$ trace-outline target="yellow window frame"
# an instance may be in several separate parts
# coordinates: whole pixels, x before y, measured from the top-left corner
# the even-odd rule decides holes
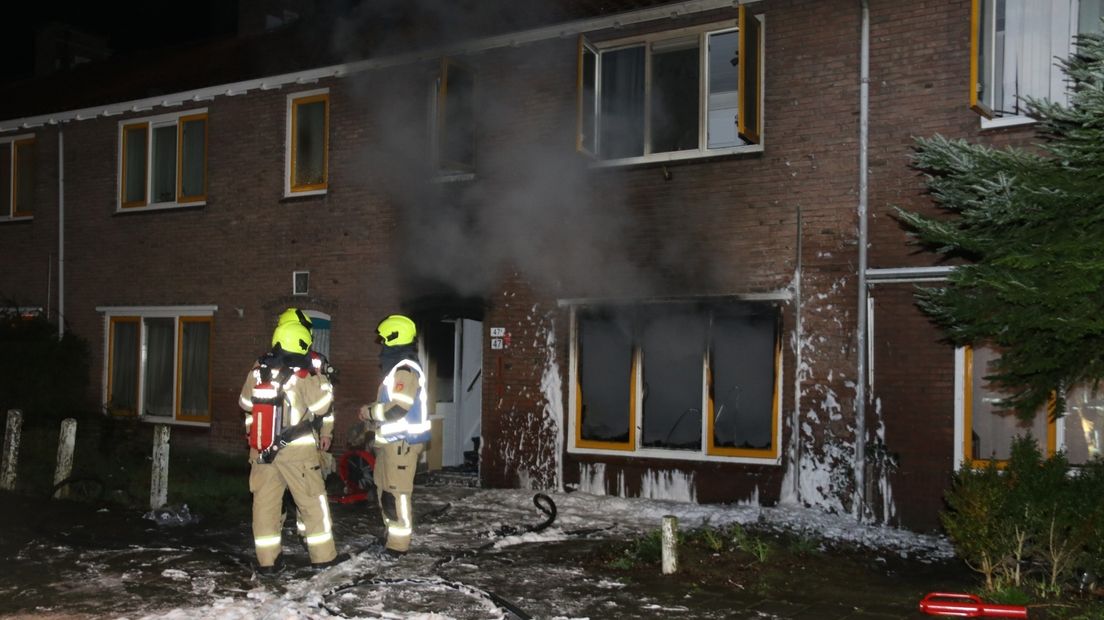
[[[177,371],[176,376],[176,395],[174,407],[174,418],[179,421],[200,422],[211,422],[212,405],[211,394],[212,366],[211,343],[213,339],[213,317],[207,316],[178,316],[176,356]],[[206,323],[210,326],[208,330],[207,365],[207,383],[208,387],[207,396],[207,416],[187,416],[182,413],[182,401],[184,388],[183,375],[184,326],[189,323]]]
[[[297,98],[291,100],[290,139],[289,191],[293,193],[299,192],[325,190],[328,186],[329,130],[330,126],[329,101],[329,92]],[[298,127],[299,106],[323,102],[323,119],[322,142],[323,156],[322,179],[321,183],[305,184],[299,184],[296,177],[297,165],[299,156],[297,131]]]
[[[20,174],[19,157],[19,149],[23,147],[29,147],[35,144],[35,137],[17,140],[11,142],[11,157],[12,161],[11,172],[11,213],[12,217],[33,217],[33,211],[21,211],[19,201],[20,192],[19,183]]]
[[[748,13],[745,5],[741,4],[738,9],[738,81],[740,92],[740,98],[737,114],[737,132],[739,137],[754,145],[759,143],[761,132],[760,79],[762,60],[761,46],[762,28],[760,21]]]
[[[781,366],[782,339],[781,330],[776,327],[774,353],[774,378],[772,388],[771,421],[771,448],[765,449],[735,448],[715,445],[714,424],[715,406],[712,390],[712,372],[707,353],[705,368],[707,385],[706,393],[708,394],[707,407],[708,416],[706,425],[707,439],[706,453],[710,455],[736,457],[767,458],[776,459],[780,453],[780,448],[778,439],[780,419],[780,398],[779,381]]]
[[[120,323],[134,323],[138,331],[134,353],[137,371],[140,375],[141,329],[142,331],[141,317],[135,316],[112,316],[110,320],[108,343],[107,393],[105,401],[109,404],[113,401],[114,389],[113,381],[114,375],[113,370],[116,358],[115,343],[116,325]],[[114,414],[129,417],[137,416],[137,410],[140,403],[140,381],[135,376],[134,398],[135,410],[119,410],[111,412]]]
[[[983,0],[971,0],[970,27],[970,47],[969,90],[968,100],[970,109],[988,119],[994,118],[994,113],[979,97],[979,82],[981,78],[980,54],[981,38],[981,29],[983,25],[981,21],[981,7]]]
[[[208,113],[181,116],[177,120],[177,183],[176,194],[178,203],[188,203],[205,201],[207,197],[207,182],[208,124]],[[203,189],[200,194],[189,196],[184,195],[183,182],[184,128],[187,123],[203,121],[203,154],[202,163]]]
[[[149,184],[148,173],[149,161],[150,122],[140,122],[123,125],[120,158],[121,173],[120,178],[120,202],[122,209],[148,206]],[[130,133],[140,129],[144,134],[143,163],[141,172],[143,181],[143,198],[139,200],[126,201],[127,182],[130,172],[127,159]]]
[[[963,458],[974,468],[982,468],[993,464],[999,469],[1005,468],[1008,463],[1007,459],[975,459],[971,458],[973,443],[972,437],[973,399],[973,347],[968,345],[964,347],[963,408]],[[1049,457],[1056,453],[1057,443],[1056,420],[1053,414],[1056,403],[1053,393],[1046,409],[1047,425],[1046,452],[1045,456]]]

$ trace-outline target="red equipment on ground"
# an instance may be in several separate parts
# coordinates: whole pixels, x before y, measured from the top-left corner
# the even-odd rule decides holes
[[[332,502],[348,504],[369,500],[374,493],[372,487],[372,475],[375,465],[375,457],[370,451],[362,450],[349,450],[342,454],[337,463],[337,472],[345,486],[345,493],[339,495],[331,494],[329,498]]]
[[[991,604],[983,602],[980,597],[971,594],[934,592],[926,595],[919,603],[920,611],[930,615],[975,618],[1003,618],[1028,619],[1027,608],[1023,606]]]

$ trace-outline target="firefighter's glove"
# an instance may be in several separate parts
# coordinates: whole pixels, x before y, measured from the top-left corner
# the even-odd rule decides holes
[[[384,410],[385,404],[377,402],[370,405],[363,405],[358,412],[359,419],[363,421],[369,421],[378,424],[389,421],[385,416]]]

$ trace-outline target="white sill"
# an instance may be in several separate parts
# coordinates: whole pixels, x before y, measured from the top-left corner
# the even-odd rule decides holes
[[[160,424],[187,427],[208,428],[211,426],[210,422],[204,422],[182,421],[165,416],[156,416],[142,415],[139,419],[143,422],[155,424]]]
[[[13,222],[28,221],[33,220],[34,216],[33,215],[29,216],[20,216],[16,217],[6,216],[0,216],[0,223]]]
[[[473,181],[477,178],[474,172],[441,172],[431,180],[435,183],[445,183]]]
[[[285,190],[283,198],[292,198],[323,195],[328,193],[328,187],[323,189],[297,191]]]
[[[737,154],[743,154],[763,152],[764,148],[761,144],[748,145],[719,149],[705,149],[689,150],[650,154],[641,156],[606,160],[598,160],[591,163],[591,167],[599,168],[612,167],[621,167],[651,163],[704,159]]]
[[[1028,116],[1017,115],[1015,116],[1007,116],[990,119],[983,117],[981,119],[981,130],[1018,126],[1033,124],[1038,121]]]
[[[183,203],[179,203],[175,202],[168,202],[156,203],[144,206],[124,207],[118,205],[115,212],[117,214],[178,209],[184,209],[205,206],[207,201],[199,201]]]
[[[568,447],[568,453],[612,456],[624,458],[676,460],[703,462],[736,463],[766,466],[781,466],[781,456],[775,458],[763,457],[744,457],[709,455],[699,452],[683,450],[666,450],[651,448],[639,448],[634,451],[584,448],[580,448],[573,445]]]

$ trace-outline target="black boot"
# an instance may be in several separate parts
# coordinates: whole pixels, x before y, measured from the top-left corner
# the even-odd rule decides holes
[[[282,556],[278,556],[273,565],[269,566],[254,565],[254,570],[257,575],[261,577],[273,577],[278,575],[283,572],[285,565]]]
[[[325,562],[312,563],[311,567],[317,570],[319,570],[331,567],[346,561],[350,559],[350,555],[347,553],[338,553],[333,560]]]

